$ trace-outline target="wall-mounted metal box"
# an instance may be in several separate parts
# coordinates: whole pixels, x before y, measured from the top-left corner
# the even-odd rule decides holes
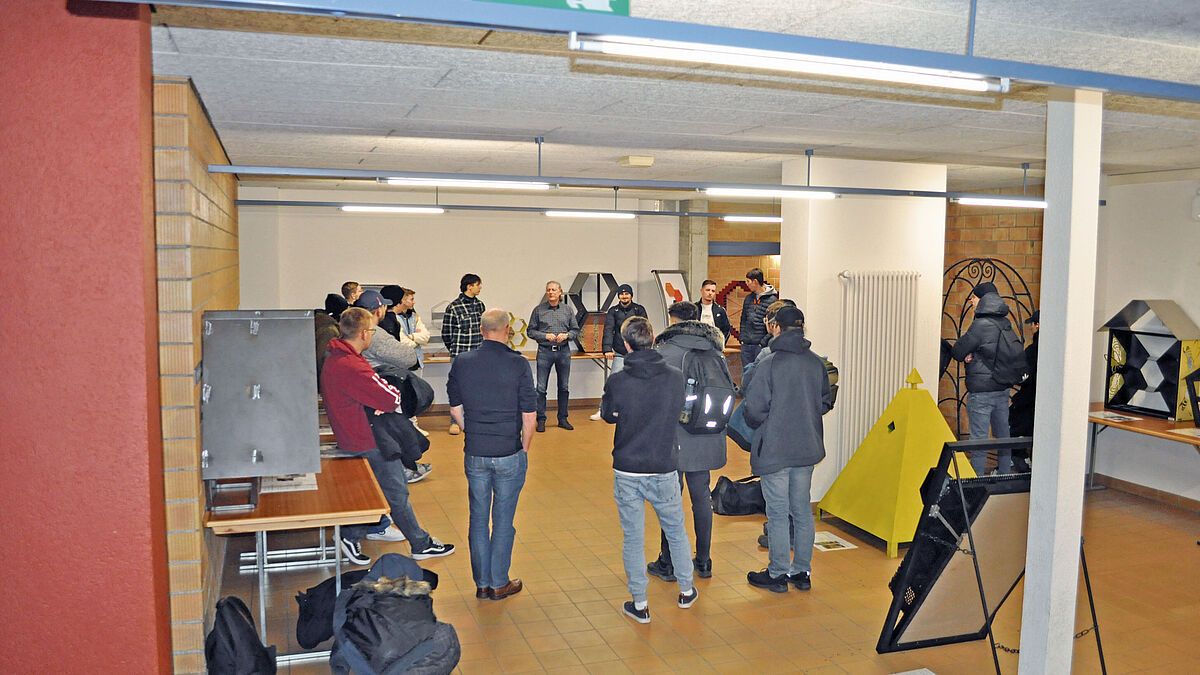
[[[204,312],[201,406],[202,478],[206,480],[320,472],[316,365],[314,355],[314,323],[312,310],[240,310]]]

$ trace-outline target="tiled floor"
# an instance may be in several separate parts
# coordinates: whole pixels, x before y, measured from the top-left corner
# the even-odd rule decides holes
[[[814,554],[813,590],[775,594],[748,586],[745,572],[765,567],[766,553],[755,544],[764,518],[715,516],[713,543],[714,577],[696,581],[702,596],[689,611],[675,607],[676,586],[650,578],[651,624],[638,626],[620,613],[620,604],[628,599],[620,557],[621,536],[611,492],[611,426],[587,420],[588,410],[573,410],[574,432],[552,428],[535,439],[527,481],[517,512],[517,537],[511,573],[525,582],[524,592],[500,602],[476,600],[466,551],[467,503],[461,456],[462,436],[447,436],[441,416],[422,419],[434,442],[427,456],[436,469],[426,480],[412,486],[413,503],[422,525],[436,536],[461,548],[455,555],[422,563],[442,576],[434,598],[438,618],[455,626],[463,647],[460,673],[574,672],[599,673],[716,672],[893,673],[927,668],[937,674],[993,672],[987,640],[879,656],[874,650],[891,597],[887,585],[900,561],[885,556],[882,543],[837,521],[818,523],[818,531],[828,530],[858,545],[858,549]],[[1083,528],[1109,673],[1200,673],[1200,517],[1111,490],[1089,493]],[[294,641],[296,593],[333,574],[325,569],[273,573],[268,593],[268,641],[284,652],[299,650]],[[1015,648],[1019,643],[1021,587],[998,614],[995,630],[997,642]],[[255,576],[241,575],[227,562],[222,595],[239,594],[257,613]],[[1089,635],[1075,641],[1075,673],[1099,672],[1094,639]],[[747,455],[731,444],[728,465],[719,472],[734,478],[749,475]],[[364,550],[373,557],[386,551],[409,552],[408,544],[364,542]],[[1091,623],[1081,581],[1077,630]],[[228,556],[254,548],[251,536],[233,538]],[[1005,673],[1016,673],[1017,655],[1000,653],[1000,665]],[[293,674],[328,672],[324,663],[290,667]],[[648,555],[657,554],[656,524],[648,522]],[[301,534],[272,538],[272,546],[302,544]]]

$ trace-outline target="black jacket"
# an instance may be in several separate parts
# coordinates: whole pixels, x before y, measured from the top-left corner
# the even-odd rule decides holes
[[[650,349],[632,352],[625,357],[623,370],[611,376],[606,382],[601,404],[601,413],[604,420],[617,425],[614,435],[613,468],[623,472],[654,474],[671,473],[677,471],[678,449],[676,435],[684,394],[684,377],[682,371],[667,364],[660,352]]]
[[[765,286],[761,295],[751,293],[745,297],[740,322],[739,339],[742,344],[759,345],[765,346],[770,337],[766,330],[764,322],[767,308],[779,298],[777,291],[769,284]]]
[[[816,465],[825,457],[822,416],[833,407],[827,370],[822,359],[811,351],[811,344],[798,329],[781,332],[771,343],[771,353],[757,366],[755,376],[746,391],[745,416],[747,424],[755,429],[751,449],[751,470],[757,475],[769,474],[786,468]]]
[[[728,339],[732,331],[732,327],[725,309],[718,303],[714,301],[711,307],[715,326],[723,335],[724,339],[722,346]],[[702,316],[704,307],[700,301],[695,303]]]
[[[1032,337],[1030,345],[1025,350],[1026,359],[1029,367],[1027,378],[1020,383],[1019,388],[1012,396],[1009,413],[1010,435],[1014,437],[1021,436],[1029,436],[1033,435],[1034,419],[1034,409],[1036,396],[1038,345],[1040,332],[1035,332]]]
[[[975,309],[975,317],[966,331],[953,346],[952,355],[956,360],[964,361],[968,355],[972,355],[971,360],[965,364],[966,378],[966,387],[968,392],[990,392],[1008,390],[1007,386],[996,382],[992,377],[991,365],[995,359],[1001,332],[1004,325],[1009,323],[1008,314],[1010,310],[997,293],[988,293],[981,298]]]
[[[632,301],[628,307],[622,306],[619,302],[608,309],[605,320],[602,347],[602,352],[613,352],[618,355],[624,356],[627,352],[623,339],[620,335],[620,328],[624,321],[632,316],[639,316],[648,319],[648,314],[643,306]]]

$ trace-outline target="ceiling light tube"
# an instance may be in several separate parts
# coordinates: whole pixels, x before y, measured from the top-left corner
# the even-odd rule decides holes
[[[782,223],[782,216],[762,216],[740,215],[728,215],[721,218],[726,222],[755,223]]]
[[[956,200],[960,205],[977,206],[1009,207],[1014,208],[1046,209],[1047,205],[1046,201],[1034,199],[1010,199],[978,197],[961,197]]]
[[[627,212],[611,211],[581,211],[559,210],[546,210],[543,215],[550,217],[573,218],[608,219],[623,219],[627,220],[636,218],[636,214]]]
[[[834,192],[817,190],[781,189],[733,188],[710,187],[702,189],[708,196],[725,197],[766,198],[817,199],[833,199],[837,196]]]
[[[498,181],[459,179],[403,177],[387,177],[384,182],[391,185],[414,187],[448,187],[480,189],[544,190],[548,190],[552,187],[549,183],[528,181]]]
[[[973,73],[831,57],[716,45],[611,35],[587,35],[582,38],[572,32],[568,42],[571,50],[626,56],[811,74],[815,75],[852,78],[979,92],[1005,93],[1009,88],[1009,78],[995,78]]]
[[[392,206],[357,205],[344,205],[340,207],[343,212],[372,213],[391,213],[414,214],[427,214],[432,215],[445,213],[445,209],[438,207]]]

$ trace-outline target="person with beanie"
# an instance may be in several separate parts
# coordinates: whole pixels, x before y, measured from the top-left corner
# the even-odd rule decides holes
[[[605,358],[611,362],[607,375],[610,376],[620,371],[627,353],[624,343],[620,336],[620,329],[625,320],[633,316],[648,318],[647,310],[640,304],[633,302],[633,288],[628,284],[621,284],[617,290],[618,303],[608,309],[604,323],[604,333],[602,343],[602,350]],[[601,412],[599,410],[589,417],[593,421],[601,421]]]

